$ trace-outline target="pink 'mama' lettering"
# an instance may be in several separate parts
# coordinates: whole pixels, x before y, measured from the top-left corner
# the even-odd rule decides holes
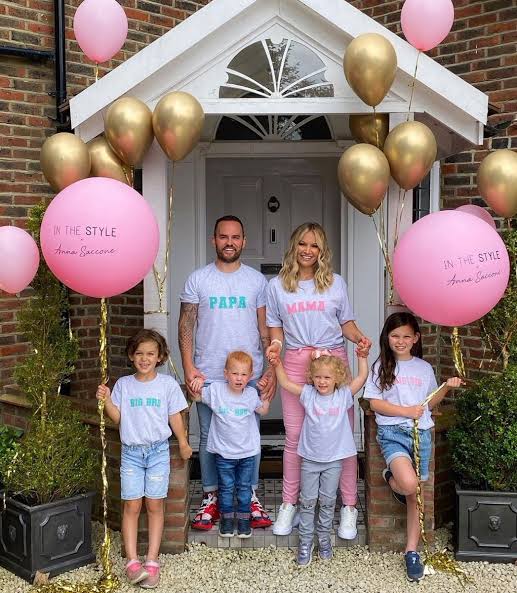
[[[300,301],[292,304],[287,304],[287,313],[290,314],[301,313],[311,311],[325,311],[325,301]]]

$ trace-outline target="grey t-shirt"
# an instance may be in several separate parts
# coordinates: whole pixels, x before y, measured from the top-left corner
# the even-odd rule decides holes
[[[347,386],[341,386],[330,395],[320,395],[313,385],[305,384],[299,399],[305,410],[305,414],[297,451],[300,456],[311,461],[328,462],[346,458],[355,455],[357,452],[347,412],[349,408],[353,406],[353,397],[350,390]]]
[[[247,386],[241,394],[235,394],[230,391],[227,382],[216,381],[202,389],[202,401],[212,409],[212,415],[207,444],[207,452],[216,453],[227,459],[240,459],[257,455],[261,451],[259,431],[255,415],[255,410],[262,405],[261,401],[255,388]]]
[[[344,342],[341,325],[354,319],[353,313],[348,299],[346,283],[340,275],[334,274],[333,284],[324,293],[318,293],[315,289],[314,279],[299,281],[297,291],[291,294],[285,290],[279,277],[275,277],[269,282],[267,292],[267,326],[272,327],[282,327],[284,333],[286,348],[295,349],[310,346],[318,348],[336,348],[342,346]]]
[[[378,384],[378,363],[371,368],[364,392],[364,398],[369,399],[381,399],[400,406],[414,406],[422,403],[431,392],[438,387],[432,366],[425,361],[417,357],[413,357],[410,361],[398,361],[395,370],[395,382],[391,388],[382,392]],[[413,426],[413,420],[409,418],[400,416],[388,416],[376,413],[376,421],[378,425],[390,425],[401,424]],[[427,405],[419,422],[419,428],[428,429],[434,425],[429,408]]]
[[[208,382],[225,380],[223,372],[227,355],[232,351],[241,350],[249,353],[253,359],[253,380],[258,378],[262,375],[263,357],[257,319],[257,309],[265,306],[267,283],[263,275],[252,268],[243,264],[234,272],[228,273],[222,272],[212,263],[195,271],[187,278],[183,292],[180,297],[181,302],[199,304],[195,342],[194,364],[205,376]]]
[[[169,424],[169,416],[187,408],[187,403],[179,385],[173,378],[168,375],[158,373],[152,381],[138,381],[134,375],[123,376],[116,382],[112,392],[111,399],[113,403],[120,411],[120,438],[122,443],[128,445],[148,445],[168,439],[172,433]]]

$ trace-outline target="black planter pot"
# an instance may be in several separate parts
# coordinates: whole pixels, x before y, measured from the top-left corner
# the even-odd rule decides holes
[[[0,514],[0,565],[31,583],[37,570],[53,576],[95,561],[95,556],[91,548],[91,509],[94,492],[84,494],[42,505],[29,506],[7,497],[6,510]]]
[[[462,490],[456,485],[456,518],[455,527],[456,559],[464,561],[513,562],[517,561],[517,493]]]

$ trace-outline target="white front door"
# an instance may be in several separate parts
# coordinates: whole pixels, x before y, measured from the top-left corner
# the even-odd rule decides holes
[[[333,254],[333,266],[336,271],[341,271],[341,199],[336,177],[337,157],[319,158],[255,158],[251,159],[211,158],[207,160],[206,219],[207,230],[206,261],[214,260],[214,252],[210,237],[215,222],[220,216],[231,214],[240,218],[244,224],[247,240],[242,258],[243,262],[263,273],[268,279],[277,275],[293,229],[307,221],[318,222],[326,229]],[[267,419],[274,420],[282,418],[280,397],[276,396]]]

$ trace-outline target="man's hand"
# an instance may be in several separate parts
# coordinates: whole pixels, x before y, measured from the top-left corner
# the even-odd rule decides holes
[[[191,369],[185,371],[185,382],[187,390],[190,396],[194,396],[199,390],[198,388],[196,391],[195,386],[201,381],[201,385],[207,380],[203,373],[193,366]]]
[[[272,401],[275,395],[276,391],[276,384],[277,384],[275,372],[272,368],[268,368],[257,383],[257,386],[260,392],[262,402],[263,401]]]

